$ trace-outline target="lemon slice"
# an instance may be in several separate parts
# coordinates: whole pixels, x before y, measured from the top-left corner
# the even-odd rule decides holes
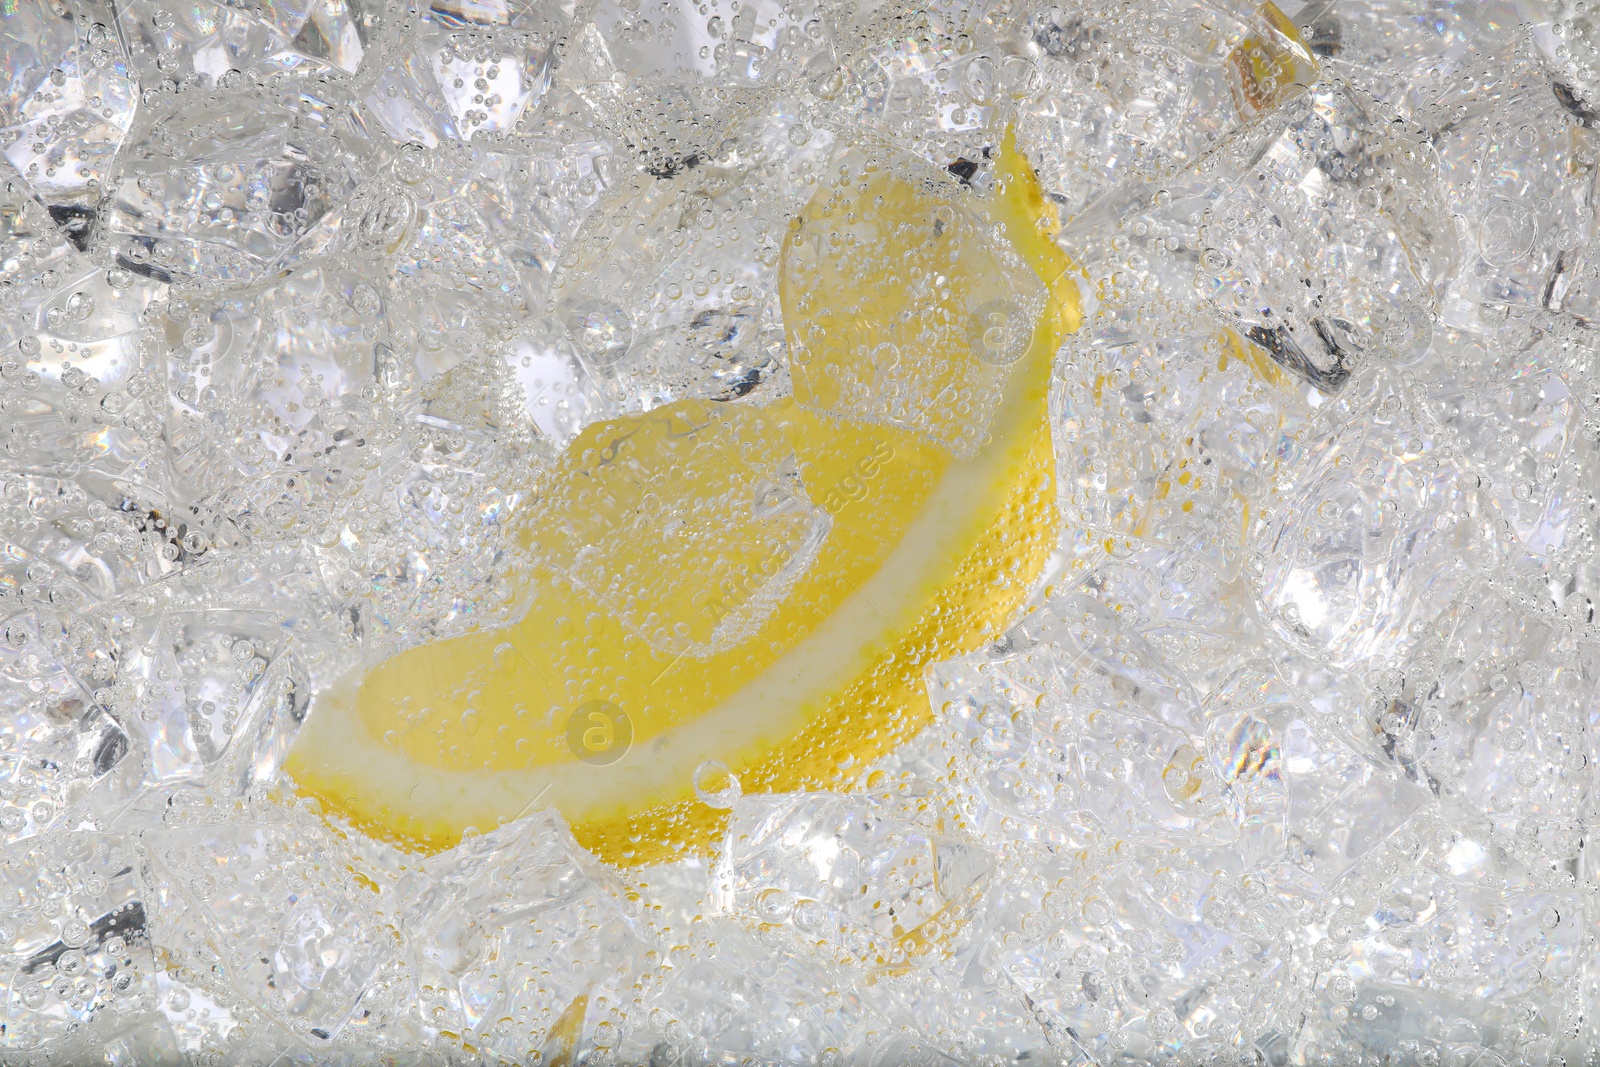
[[[780,280],[794,395],[766,406],[688,400],[586,427],[549,472],[525,536],[534,567],[531,611],[516,625],[413,648],[320,696],[285,765],[298,787],[370,832],[427,848],[447,848],[470,826],[485,830],[536,806],[559,807],[582,843],[607,861],[655,862],[714,841],[735,793],[841,786],[930,720],[924,668],[994,638],[1008,622],[1054,546],[1056,515],[1046,403],[1052,356],[1082,316],[1068,261],[1051,240],[1057,219],[1009,134],[994,161],[995,189],[985,197],[861,152],[846,155],[787,234]]]

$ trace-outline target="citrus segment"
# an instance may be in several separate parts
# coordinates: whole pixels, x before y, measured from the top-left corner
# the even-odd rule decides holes
[[[708,844],[726,820],[718,799],[695,794],[696,768],[711,759],[729,767],[745,792],[839,785],[928,721],[924,667],[990,639],[1004,627],[1053,547],[1055,514],[1045,396],[1054,351],[1082,316],[1066,259],[1053,243],[1054,215],[1009,137],[994,161],[995,190],[986,197],[857,168],[817,194],[786,242],[782,298],[792,346],[839,367],[892,343],[901,353],[863,392],[829,394],[819,378],[796,374],[796,396],[763,406],[686,401],[588,426],[547,474],[525,538],[538,563],[528,576],[532,606],[519,624],[409,649],[322,694],[287,763],[298,786],[370,831],[436,849],[537,806],[558,806],[582,843],[612,862],[645,863]],[[881,237],[866,247],[828,240],[801,248],[808,226],[821,217],[848,219]],[[872,293],[853,294],[849,327],[813,296],[876,277]],[[994,304],[994,272],[1011,277],[1010,303]],[[922,235],[916,255],[881,234]],[[967,243],[958,249],[929,234],[941,226]],[[1027,344],[1008,349],[1024,310]]]

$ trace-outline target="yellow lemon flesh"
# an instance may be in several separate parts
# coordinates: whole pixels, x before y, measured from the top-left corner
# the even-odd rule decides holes
[[[794,395],[764,406],[690,400],[588,426],[548,472],[527,531],[532,606],[521,623],[409,649],[320,697],[286,764],[298,788],[370,832],[425,848],[447,848],[470,826],[485,830],[535,807],[559,807],[584,845],[613,863],[650,863],[709,845],[725,825],[729,774],[744,793],[841,786],[930,720],[924,669],[999,635],[1055,545],[1053,462],[1045,407],[1052,356],[1082,316],[1068,262],[1052,241],[1057,219],[1009,136],[994,161],[995,189],[985,197],[854,154],[790,226],[780,277]]]

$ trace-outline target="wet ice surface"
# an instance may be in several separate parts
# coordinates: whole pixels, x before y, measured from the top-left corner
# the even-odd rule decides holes
[[[1600,110],[1600,16],[1582,0],[1321,0],[1275,8],[1239,0],[934,3],[438,0],[430,4],[28,1],[0,8],[0,1056],[19,1063],[1070,1064],[1579,1064],[1600,1044],[1596,877],[1586,854],[1600,697],[1600,254],[1592,215]],[[777,598],[827,530],[753,406],[781,397],[906,427],[959,452],[979,438],[991,410],[953,417],[904,362],[843,350],[833,372],[791,365],[778,296],[778,249],[801,204],[875,151],[906,154],[978,186],[1008,125],[1055,205],[1092,314],[1057,356],[1049,388],[1062,538],[1045,587],[1002,639],[927,674],[935,723],[849,793],[717,795],[730,829],[714,855],[619,872],[583,852],[555,811],[536,811],[429,858],[380,845],[296,802],[279,769],[316,693],[359,663],[515,616],[519,569],[545,565],[594,588],[644,642],[690,656],[742,640],[768,601],[713,631],[673,630],[674,573],[633,596],[582,530],[553,548],[511,536],[563,449],[585,426],[684,399],[722,408],[700,429],[761,451],[760,478],[706,499],[703,536],[766,536]],[[1002,298],[1028,305],[1035,283],[963,218]]]

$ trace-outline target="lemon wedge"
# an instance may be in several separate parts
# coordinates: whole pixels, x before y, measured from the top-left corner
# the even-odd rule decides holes
[[[409,649],[320,696],[285,765],[298,788],[369,832],[424,848],[448,848],[471,826],[486,830],[536,806],[560,808],[580,842],[608,861],[639,865],[708,846],[721,831],[736,792],[842,787],[931,718],[924,669],[996,637],[1007,624],[1056,543],[1053,464],[1046,407],[1052,356],[1082,315],[1068,260],[1052,241],[1057,217],[1009,134],[995,157],[993,190],[983,196],[886,154],[846,153],[788,232],[779,273],[794,395],[766,405],[685,400],[586,427],[547,473],[524,538],[534,560],[531,608],[521,623]]]

